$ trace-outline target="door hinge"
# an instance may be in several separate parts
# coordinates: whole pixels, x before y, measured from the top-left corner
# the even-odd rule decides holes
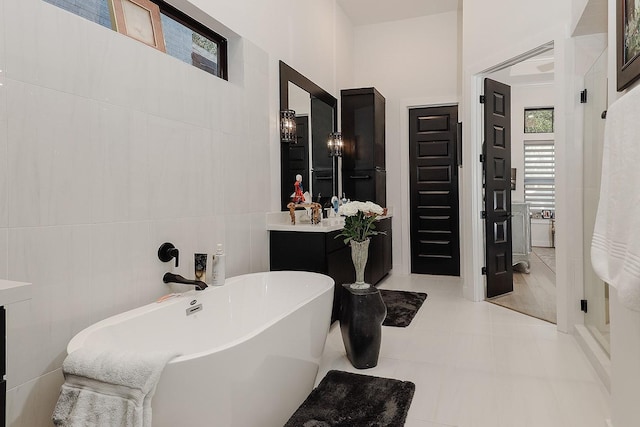
[[[587,300],[583,299],[580,302],[581,311],[582,311],[587,314],[588,310]]]
[[[486,211],[482,210],[480,214],[481,214],[481,218],[484,219],[486,219],[487,216]]]
[[[487,270],[486,267],[482,267],[481,271],[482,275],[486,275],[487,274]]]
[[[485,161],[485,156],[482,154],[480,154],[479,157],[479,161],[482,163],[486,162]]]
[[[479,100],[480,103],[483,104],[486,102],[486,98],[485,95],[480,95]]]
[[[586,88],[580,92],[580,103],[587,103],[587,90]]]

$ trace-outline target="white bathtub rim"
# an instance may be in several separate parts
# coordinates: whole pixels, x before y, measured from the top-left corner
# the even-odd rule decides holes
[[[214,292],[227,286],[231,286],[234,281],[258,275],[263,275],[270,272],[257,272],[227,278],[224,286],[211,286],[201,291],[192,290],[186,291],[170,299],[160,302],[153,302],[106,318],[91,325],[77,333],[69,342],[66,349],[68,354],[82,347],[94,331],[113,325],[121,323],[129,319],[152,312],[171,305],[182,303],[186,300],[196,299],[206,293]],[[333,293],[334,281],[331,277],[319,273],[295,271],[279,271],[274,273],[303,273],[321,276],[331,282],[331,286],[318,290],[296,305],[291,307],[290,311],[274,318],[249,332],[221,345],[209,348],[205,350],[177,356],[170,360],[168,364],[178,363],[202,357],[231,348],[249,340],[307,304],[321,295],[327,292]],[[102,347],[98,344],[94,345],[98,348]],[[105,346],[104,350],[109,349]]]

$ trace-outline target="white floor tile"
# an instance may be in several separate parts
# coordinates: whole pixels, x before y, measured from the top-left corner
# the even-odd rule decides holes
[[[408,328],[383,327],[383,340],[378,367],[361,371],[352,367],[346,356],[338,322],[331,328],[318,375],[318,383],[330,368],[415,382],[416,389],[405,426],[412,427],[559,427],[573,426],[601,427],[610,416],[609,395],[572,336],[558,332],[555,325],[485,302],[472,303],[461,296],[459,279],[434,276],[389,276],[380,288],[426,292],[429,296]]]

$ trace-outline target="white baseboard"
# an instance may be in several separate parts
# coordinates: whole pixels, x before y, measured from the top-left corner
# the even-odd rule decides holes
[[[575,325],[576,339],[608,392],[611,393],[611,362],[609,357],[588,330],[584,325]]]

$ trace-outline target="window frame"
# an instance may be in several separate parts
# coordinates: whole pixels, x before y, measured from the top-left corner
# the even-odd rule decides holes
[[[528,135],[543,134],[554,133],[555,125],[554,121],[555,121],[555,107],[528,107],[524,108],[523,123],[523,134]],[[537,132],[527,131],[527,113],[535,111],[544,111],[547,110],[551,110],[551,132]]]
[[[218,47],[217,51],[218,67],[218,72],[217,77],[221,78],[228,81],[228,56],[227,39],[222,36],[178,9],[162,0],[150,0],[159,6],[161,14],[165,15],[188,28],[205,37],[217,43]]]

